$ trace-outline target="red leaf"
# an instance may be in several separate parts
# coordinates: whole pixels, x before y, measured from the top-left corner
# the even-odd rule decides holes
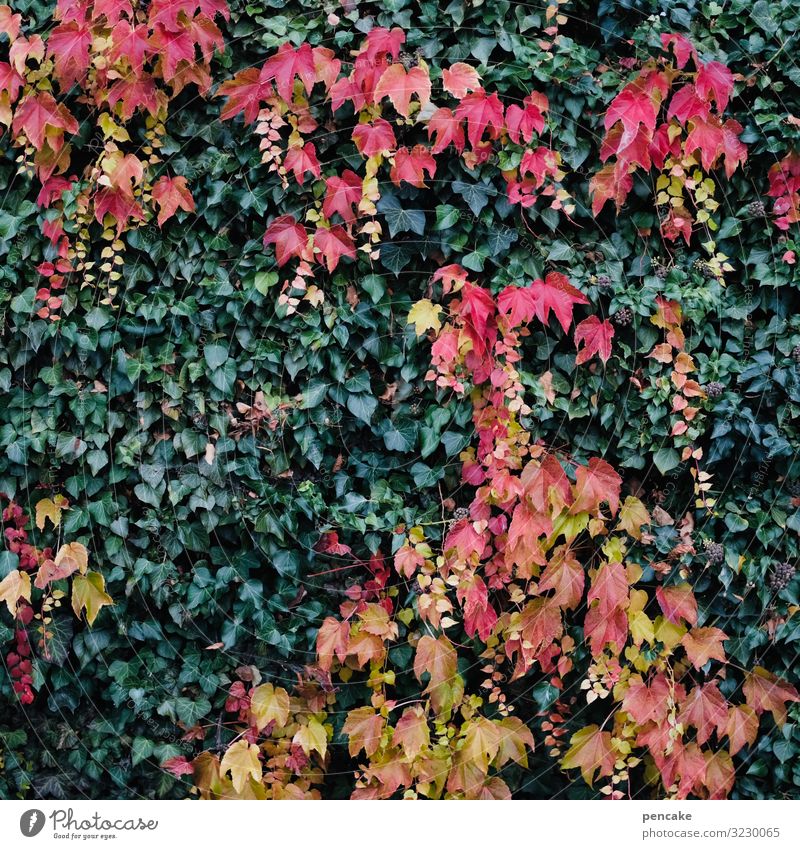
[[[576,365],[581,365],[597,354],[605,364],[611,355],[611,341],[615,333],[614,328],[609,320],[600,321],[596,316],[591,316],[578,324],[573,337],[577,348],[583,342],[585,347],[579,351],[576,357]]]
[[[457,591],[457,596],[464,608],[464,627],[468,636],[472,637],[477,633],[479,638],[485,642],[491,633],[497,621],[497,614],[489,602],[487,588],[484,582],[479,576],[473,574],[461,581]]]
[[[704,784],[708,791],[708,798],[712,800],[717,799],[725,799],[728,795],[733,786],[735,777],[735,769],[730,756],[726,751],[721,749],[715,752],[704,752],[706,763],[706,768]]]
[[[747,160],[747,146],[738,138],[743,131],[742,125],[734,119],[728,119],[723,126],[723,147],[725,159],[725,168],[726,176],[730,178],[738,166]]]
[[[290,147],[284,159],[284,166],[287,171],[292,171],[296,181],[299,185],[303,185],[306,171],[310,173],[315,177],[319,179],[321,172],[320,164],[317,158],[315,146],[312,143],[308,142],[301,147]]]
[[[155,47],[149,42],[149,31],[147,26],[143,24],[134,27],[127,21],[119,21],[114,27],[111,34],[112,47],[109,56],[110,62],[117,62],[120,58],[125,57],[129,63],[135,75],[140,77],[143,72],[144,60],[155,52]]]
[[[159,58],[162,76],[167,83],[176,76],[179,62],[184,61],[193,64],[195,59],[195,42],[184,28],[178,31],[169,30],[162,24],[157,24],[149,41]]]
[[[515,144],[530,143],[535,132],[542,133],[545,123],[543,113],[548,110],[549,104],[546,96],[536,93],[531,93],[523,102],[523,107],[513,104],[507,108],[505,118],[506,128],[510,138]]]
[[[128,77],[119,80],[109,89],[107,97],[109,105],[113,108],[117,103],[121,103],[121,114],[124,120],[129,120],[137,109],[147,109],[152,116],[158,112],[159,106],[155,82],[151,76],[145,74],[142,78]]]
[[[520,481],[524,488],[525,495],[536,511],[543,512],[549,512],[551,508],[557,511],[571,500],[571,490],[568,478],[561,465],[555,456],[548,454],[539,464],[534,459],[527,463],[520,477]]]
[[[356,259],[355,246],[352,240],[342,226],[336,225],[329,229],[322,227],[318,227],[314,235],[314,251],[322,254],[327,269],[330,273],[337,267],[341,258],[346,257]]]
[[[767,710],[772,713],[776,725],[782,727],[786,721],[786,702],[795,702],[800,701],[800,696],[794,686],[779,678],[762,667],[756,666],[746,677],[743,687],[743,691],[747,702],[759,716]]]
[[[465,282],[461,292],[461,298],[460,315],[465,324],[465,329],[472,342],[474,351],[481,357],[486,351],[488,344],[492,344],[496,332],[496,328],[489,329],[489,321],[495,310],[495,305],[491,296],[487,291],[468,282]]]
[[[398,187],[402,181],[406,182],[418,188],[425,188],[425,171],[432,179],[436,169],[436,162],[429,149],[423,145],[417,144],[410,151],[405,147],[399,148],[395,154],[394,163],[390,172],[390,178]]]
[[[188,762],[185,756],[175,756],[161,763],[161,767],[176,777],[193,774],[194,770],[193,766]]]
[[[316,651],[320,668],[326,671],[330,671],[334,656],[342,663],[346,660],[348,651],[350,624],[346,621],[340,621],[330,616],[325,618],[319,629],[316,642]]]
[[[685,124],[687,120],[694,117],[707,118],[709,114],[709,105],[706,100],[700,97],[695,86],[691,84],[685,84],[672,96],[667,116],[669,118],[675,117],[681,124]]]
[[[260,79],[262,83],[268,83],[274,81],[277,92],[287,102],[292,101],[295,78],[300,78],[307,94],[311,94],[317,75],[312,48],[306,41],[296,49],[288,42],[281,45],[274,56],[270,57],[263,66],[260,73]]]
[[[467,135],[472,148],[476,148],[486,130],[490,128],[490,138],[496,138],[504,127],[503,107],[496,93],[487,96],[483,89],[479,89],[465,96],[455,111],[456,118],[467,121]]]
[[[87,23],[74,21],[67,23],[63,23],[53,29],[48,38],[47,43],[49,56],[54,60],[54,66],[55,74],[63,91],[67,91],[73,84],[83,82],[90,63],[90,48],[92,41],[92,34]]]
[[[575,500],[570,509],[570,514],[574,515],[586,511],[593,513],[597,512],[600,508],[601,503],[608,502],[611,513],[615,515],[619,508],[619,497],[622,483],[622,479],[607,462],[598,458],[590,458],[588,466],[578,466],[576,470],[576,482],[573,488],[575,495]]]
[[[437,154],[446,149],[451,143],[460,154],[463,150],[465,143],[463,127],[461,121],[455,117],[452,111],[445,106],[436,110],[428,121],[428,134],[429,140],[436,133],[436,140],[432,148],[432,153]]]
[[[223,121],[230,119],[244,111],[244,119],[246,124],[252,123],[256,118],[261,107],[261,102],[269,94],[269,85],[261,81],[259,71],[253,67],[239,72],[233,78],[222,83],[219,88],[218,95],[227,97],[228,100],[221,110],[220,117]]]
[[[701,160],[703,167],[706,171],[710,170],[719,156],[724,151],[724,135],[719,119],[712,117],[706,120],[695,117],[690,122],[691,129],[687,137],[684,149],[687,154],[692,154],[699,149],[701,153]]]
[[[629,600],[628,594],[629,587],[624,567],[618,562],[602,563],[593,578],[591,587],[587,596],[587,603],[598,601],[598,609],[602,615],[610,615],[618,608],[627,608]]]
[[[649,686],[645,683],[640,675],[632,675],[629,680],[629,685],[621,706],[639,726],[649,721],[661,722],[666,719],[671,696],[670,686],[663,674],[659,673],[654,677]]]
[[[443,69],[442,74],[442,80],[444,89],[458,99],[462,99],[470,91],[474,91],[480,87],[480,76],[476,70],[470,66],[461,62],[457,62],[448,69]]]
[[[508,317],[508,326],[513,328],[530,321],[536,314],[536,307],[531,288],[509,285],[497,297],[497,305],[499,313]]]
[[[180,176],[172,178],[163,175],[154,186],[152,192],[153,200],[159,205],[159,212],[157,218],[158,225],[162,226],[164,222],[174,215],[179,208],[187,212],[194,212],[195,204],[184,177]]]
[[[721,113],[727,106],[734,84],[732,72],[720,62],[713,61],[706,64],[700,64],[695,84],[699,96],[707,101],[712,95]]]
[[[46,92],[31,93],[22,101],[16,110],[12,126],[13,132],[17,135],[23,132],[31,143],[37,150],[41,150],[46,138],[50,148],[57,153],[63,145],[63,132],[78,133],[78,123],[64,105],[56,102],[52,95]]]
[[[697,608],[697,602],[691,587],[688,583],[666,587],[660,586],[656,588],[656,598],[666,618],[674,624],[680,624],[682,618],[692,626],[696,626],[698,617]]]
[[[401,46],[405,43],[406,37],[402,29],[394,27],[390,30],[379,27],[373,29],[368,33],[362,50],[370,61],[374,62],[381,56],[389,55],[394,59],[398,58]]]
[[[680,34],[671,34],[661,33],[661,39],[662,45],[665,52],[672,45],[677,61],[677,67],[680,69],[684,68],[690,58],[695,55],[694,47],[686,37]]]
[[[306,248],[308,240],[307,233],[304,227],[298,223],[292,215],[284,215],[275,219],[266,230],[263,241],[264,245],[275,244],[277,265],[282,267],[290,258],[302,256]]]
[[[610,130],[617,121],[621,121],[624,131],[620,139],[618,150],[622,150],[630,144],[636,136],[640,124],[644,124],[647,129],[654,130],[657,116],[657,110],[650,96],[639,88],[633,85],[628,85],[614,99],[607,110],[604,120],[605,129]]]
[[[360,153],[368,157],[388,152],[394,149],[396,145],[394,133],[390,124],[382,118],[377,118],[371,123],[358,124],[353,130],[352,137]]]
[[[587,304],[588,300],[584,294],[570,284],[566,276],[557,272],[551,272],[546,275],[545,280],[536,280],[529,286],[534,305],[536,317],[544,324],[548,323],[551,309],[566,333],[572,321],[572,314],[575,304]]]
[[[618,213],[633,185],[633,179],[626,168],[621,171],[613,164],[608,164],[590,178],[589,190],[592,197],[592,209],[593,215],[597,216],[607,201],[613,198]]]
[[[362,198],[362,180],[353,170],[347,169],[339,176],[326,177],[326,194],[323,204],[323,213],[328,220],[337,212],[346,223],[353,221],[357,216],[353,211],[353,207],[357,207]]]
[[[430,101],[431,82],[427,72],[420,67],[414,67],[407,71],[402,63],[397,62],[391,65],[384,71],[375,88],[375,100],[378,104],[384,97],[388,97],[398,113],[407,118],[410,116],[410,109],[411,97],[416,93],[421,109]]]
[[[697,729],[697,742],[700,746],[707,741],[714,730],[718,729],[718,734],[723,735],[727,722],[727,704],[714,681],[701,685],[695,686],[682,704],[678,717],[679,722],[691,725]]]

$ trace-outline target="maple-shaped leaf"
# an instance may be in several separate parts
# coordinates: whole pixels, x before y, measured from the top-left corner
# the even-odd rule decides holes
[[[315,253],[320,253],[324,259],[324,263],[328,271],[332,272],[338,265],[341,257],[356,259],[355,245],[345,229],[338,224],[328,229],[320,226],[315,230],[313,243]]]
[[[601,614],[611,614],[616,608],[627,607],[629,586],[625,570],[621,563],[615,562],[606,562],[600,566],[593,577],[591,587],[587,596],[587,603],[597,600]]]
[[[621,210],[626,198],[633,186],[633,179],[627,168],[621,172],[615,164],[607,164],[590,178],[589,189],[592,199],[592,215],[597,216],[608,200],[614,200],[617,212]]]
[[[334,213],[338,213],[344,221],[349,223],[357,218],[352,209],[358,206],[363,194],[362,178],[350,169],[346,169],[342,174],[326,178],[326,194],[323,204],[323,213],[329,220]]]
[[[727,119],[722,128],[723,132],[723,141],[724,163],[726,176],[730,179],[738,166],[744,163],[747,159],[747,147],[739,138],[743,131],[742,125],[737,121],[733,119]]]
[[[80,543],[71,543],[61,546],[54,560],[47,559],[43,561],[38,570],[34,584],[38,589],[45,589],[52,581],[62,580],[69,577],[78,571],[85,573],[88,567],[88,552],[85,546]]]
[[[19,13],[12,13],[10,6],[3,4],[0,8],[0,33],[4,33],[8,36],[9,42],[13,43],[19,35],[22,22],[22,15]]]
[[[308,236],[304,227],[291,215],[286,215],[275,218],[266,231],[263,240],[264,245],[274,244],[276,251],[276,260],[279,267],[283,266],[290,258],[302,256],[306,249],[308,241]]]
[[[584,294],[570,284],[566,276],[558,272],[549,272],[543,281],[537,278],[530,286],[531,297],[534,304],[536,317],[544,324],[548,323],[551,309],[566,334],[572,321],[572,313],[576,304],[587,304],[588,300]]]
[[[343,664],[348,653],[350,626],[347,621],[340,621],[330,616],[325,618],[319,629],[316,642],[316,649],[319,667],[326,671],[330,670],[334,656]]]
[[[27,95],[18,106],[15,112],[11,129],[16,136],[23,133],[37,150],[41,150],[46,140],[52,151],[58,152],[63,145],[63,132],[73,134],[78,132],[78,123],[65,106],[56,102],[52,95],[46,92],[38,92]]]
[[[370,30],[361,49],[370,61],[374,62],[384,55],[390,55],[394,60],[398,58],[401,46],[406,42],[406,36],[402,29],[394,26],[391,30],[381,27],[377,27]]]
[[[694,667],[699,670],[712,658],[722,663],[726,663],[726,656],[722,644],[728,637],[722,630],[714,627],[706,627],[700,628],[694,627],[683,636],[681,643],[686,651],[687,656]]]
[[[370,706],[363,706],[349,711],[341,731],[348,736],[348,750],[351,757],[355,757],[363,747],[367,757],[371,757],[379,748],[385,723],[385,719]]]
[[[460,315],[464,322],[466,332],[472,342],[473,348],[478,355],[482,356],[491,344],[497,329],[490,329],[489,323],[495,313],[495,304],[489,292],[466,281],[461,291]]]
[[[477,634],[482,641],[486,642],[498,619],[497,613],[490,603],[488,597],[488,589],[480,576],[474,574],[467,576],[459,583],[457,594],[458,600],[463,604],[465,633],[471,637]]]
[[[60,525],[63,510],[69,508],[69,501],[63,496],[58,494],[51,498],[45,498],[38,501],[35,508],[35,522],[36,526],[39,530],[43,530],[46,524],[48,518],[55,528]]]
[[[687,154],[693,154],[699,148],[703,167],[706,171],[711,169],[718,158],[724,151],[724,144],[725,140],[722,126],[718,118],[711,116],[705,120],[695,116],[689,123],[690,131],[683,146]]]
[[[629,678],[628,688],[623,699],[622,707],[638,725],[643,725],[650,721],[661,722],[665,720],[669,709],[671,694],[671,688],[663,673],[658,673],[648,685],[639,674],[633,675]]]
[[[455,692],[461,682],[457,669],[457,656],[456,651],[449,639],[443,635],[436,638],[425,634],[417,644],[413,667],[416,678],[422,683],[424,674],[429,677],[424,692],[430,695],[432,707],[437,715],[449,713],[454,701]]]
[[[80,618],[81,614],[85,609],[87,622],[91,626],[94,622],[99,612],[102,607],[114,604],[113,599],[105,592],[105,580],[102,574],[90,571],[85,574],[74,577],[72,584],[71,598],[73,610],[76,616]]]
[[[485,775],[488,771],[489,765],[495,758],[499,752],[501,731],[500,727],[489,719],[481,716],[476,716],[463,726],[462,731],[466,728],[461,754],[470,764],[478,767]]]
[[[671,46],[677,60],[677,67],[682,70],[691,58],[696,55],[695,50],[692,44],[684,35],[676,33],[662,33],[660,37],[663,49],[667,51]]]
[[[708,100],[711,96],[716,102],[719,112],[723,111],[728,104],[734,83],[733,74],[723,63],[712,61],[704,64],[700,63],[695,83],[698,95],[703,99]]]
[[[650,515],[645,506],[640,500],[632,496],[628,496],[620,509],[618,520],[618,528],[626,532],[635,539],[641,539],[641,529],[643,525],[649,524],[651,520]]]
[[[384,97],[388,97],[397,112],[407,119],[410,115],[411,97],[416,94],[421,109],[430,101],[431,83],[428,73],[422,67],[414,67],[407,71],[403,64],[399,62],[388,66],[380,78],[375,88],[375,100],[378,104]]]
[[[697,625],[698,613],[697,601],[691,587],[687,582],[677,585],[656,587],[656,598],[666,618],[674,624],[680,624],[682,619],[692,626]]]
[[[584,347],[577,352],[576,359],[576,365],[581,365],[597,354],[605,364],[611,355],[612,340],[615,332],[613,326],[609,320],[600,321],[597,316],[590,316],[579,323],[575,329],[574,340],[577,348],[583,343]]]
[[[310,173],[319,180],[321,173],[321,167],[317,157],[315,147],[310,141],[301,146],[290,147],[285,156],[283,165],[287,172],[291,171],[294,175],[296,181],[299,185],[303,185],[306,172]]]
[[[526,464],[520,477],[520,482],[524,489],[525,495],[535,510],[542,512],[553,510],[557,512],[571,500],[571,490],[568,478],[557,458],[552,454],[548,454],[539,462],[532,460]]]
[[[415,332],[418,337],[424,335],[428,330],[433,329],[436,333],[440,330],[442,325],[440,317],[442,308],[438,305],[433,304],[429,299],[421,299],[413,304],[408,316],[407,323],[415,325]]]
[[[31,583],[30,576],[27,572],[23,572],[19,570],[11,570],[0,582],[0,603],[5,602],[11,616],[16,619],[17,612],[16,608],[19,600],[22,599],[30,602],[31,596]]]
[[[154,79],[148,74],[138,78],[130,77],[119,80],[110,87],[107,96],[108,104],[113,108],[120,104],[119,113],[125,122],[129,120],[137,109],[145,109],[152,115],[156,115],[159,108],[159,96]]]
[[[768,711],[772,713],[776,725],[781,727],[785,724],[787,716],[786,702],[800,702],[800,696],[794,686],[776,676],[759,665],[746,674],[743,689],[747,704],[760,716],[763,712]]]
[[[307,94],[311,94],[317,75],[312,48],[306,41],[296,48],[287,42],[279,46],[276,53],[265,62],[260,73],[260,78],[262,83],[274,82],[278,94],[287,102],[291,102],[293,98],[293,91],[295,78],[300,78]]]
[[[560,546],[558,551],[554,552],[541,575],[538,585],[538,592],[542,593],[548,590],[554,590],[553,601],[561,607],[568,609],[575,609],[580,602],[583,594],[585,579],[584,569],[568,546]]]
[[[393,732],[392,741],[392,746],[401,746],[408,758],[413,759],[421,751],[430,747],[430,733],[427,718],[423,709],[419,706],[414,706],[405,709],[397,723]]]
[[[513,762],[518,764],[524,768],[528,767],[527,749],[534,750],[535,746],[533,735],[527,726],[517,717],[509,716],[494,722],[500,730],[500,739],[495,764],[496,768],[502,768],[506,763]]]
[[[578,730],[570,739],[570,747],[561,761],[562,768],[566,769],[579,768],[585,781],[592,786],[596,772],[602,777],[612,775],[617,757],[612,746],[612,736],[610,732],[601,730],[597,725],[591,725]]]
[[[360,123],[352,130],[352,138],[357,148],[362,155],[369,157],[390,152],[396,147],[396,139],[391,125],[384,119],[378,118],[369,123]]]
[[[481,88],[465,96],[454,112],[457,119],[466,121],[467,127],[467,136],[471,145],[474,150],[481,141],[486,130],[489,129],[490,138],[496,138],[504,127],[504,114],[503,107],[496,93],[489,95]]]
[[[587,611],[584,621],[584,635],[589,642],[592,656],[597,658],[603,655],[607,646],[613,646],[615,651],[619,653],[627,640],[629,633],[629,621],[625,610],[621,607],[615,608],[610,615],[598,605],[594,605]]]
[[[87,23],[83,21],[72,21],[68,23],[63,23],[53,29],[48,36],[47,44],[49,57],[53,59],[55,73],[63,91],[67,91],[73,84],[84,82],[90,63],[90,49],[92,42],[92,33]]]
[[[195,204],[188,187],[186,179],[182,176],[173,177],[161,176],[153,188],[152,196],[159,208],[157,219],[158,225],[162,226],[179,209],[189,212],[195,211]]]
[[[159,64],[163,78],[167,82],[173,80],[177,73],[179,63],[184,62],[193,64],[195,60],[195,43],[187,31],[183,29],[176,31],[169,30],[162,24],[157,24],[149,41],[159,59]]]
[[[176,777],[193,774],[194,768],[184,755],[179,756],[175,756],[164,761],[160,764],[161,768],[165,770]]]
[[[220,773],[224,775],[229,772],[236,792],[241,793],[250,778],[260,782],[263,772],[261,762],[259,758],[259,747],[241,738],[229,747],[224,754],[220,764]]]
[[[685,124],[689,119],[696,117],[706,119],[709,115],[710,108],[708,102],[699,95],[695,86],[690,83],[683,86],[672,96],[667,114],[668,118],[676,118],[681,124]]]
[[[111,49],[109,53],[109,60],[115,63],[124,57],[130,65],[134,75],[138,77],[142,75],[145,60],[153,55],[157,49],[149,40],[150,33],[149,28],[143,24],[132,26],[127,20],[122,20],[115,25],[110,35]]]
[[[290,710],[290,698],[288,692],[283,687],[276,687],[271,683],[265,683],[254,688],[250,695],[250,714],[256,721],[256,727],[259,731],[265,728],[269,723],[274,722],[278,728],[284,728],[288,721]]]
[[[697,730],[697,743],[701,745],[706,742],[714,731],[718,729],[719,735],[723,734],[727,721],[727,704],[714,681],[695,686],[689,693],[681,705],[678,717],[679,722],[691,725]]]
[[[576,471],[576,481],[573,487],[575,499],[569,511],[573,515],[583,512],[596,513],[603,502],[607,502],[612,515],[616,514],[619,507],[619,499],[622,482],[621,478],[607,462],[599,458],[590,458],[587,466],[577,466]]]
[[[435,135],[436,139],[431,150],[434,155],[443,151],[452,143],[458,153],[463,151],[465,144],[464,132],[462,123],[449,108],[441,107],[432,114],[427,123],[427,129],[429,140]]]
[[[531,287],[509,285],[498,295],[497,302],[498,312],[508,317],[508,326],[512,328],[529,322],[536,314],[536,306]]]
[[[311,752],[316,751],[323,759],[327,751],[327,733],[325,727],[315,718],[311,717],[306,725],[302,724],[292,739],[293,744],[300,746],[303,750],[306,756],[310,756]]]
[[[748,704],[729,706],[726,724],[723,733],[729,737],[730,756],[734,755],[746,745],[752,746],[758,735],[759,722],[758,715]]]
[[[367,663],[374,661],[378,661],[385,657],[386,653],[383,640],[379,637],[362,630],[350,637],[347,652],[349,657],[356,656],[358,663],[358,668],[362,668]]]
[[[0,93],[6,93],[10,103],[14,103],[24,85],[24,79],[9,63],[0,61]]]
[[[442,78],[443,88],[457,99],[461,99],[470,91],[474,91],[480,87],[480,75],[473,67],[461,62],[456,62],[448,68],[442,69]]]
[[[706,769],[703,783],[707,790],[709,799],[725,799],[733,788],[735,776],[735,767],[729,754],[723,748],[713,752],[705,751]]]
[[[655,129],[657,114],[657,108],[650,96],[639,88],[629,84],[612,101],[606,113],[604,120],[604,127],[608,132],[617,121],[621,121],[623,126],[623,132],[619,140],[617,152],[624,150],[637,137],[639,126],[643,124],[650,131]]]
[[[505,120],[506,129],[512,141],[516,144],[527,144],[531,142],[535,133],[543,132],[545,122],[543,113],[549,109],[548,99],[542,94],[532,93],[525,98],[521,107],[516,104],[512,104],[506,109]]]
[[[269,93],[269,85],[263,82],[257,69],[249,68],[238,73],[231,79],[223,82],[219,88],[217,94],[228,98],[220,113],[221,120],[228,120],[243,112],[245,123],[249,124],[255,121],[261,108],[261,103]]]
[[[394,156],[394,163],[390,172],[390,179],[398,186],[404,181],[418,188],[425,188],[425,172],[432,178],[436,172],[436,162],[430,150],[423,145],[417,144],[410,150],[405,147],[398,148]]]

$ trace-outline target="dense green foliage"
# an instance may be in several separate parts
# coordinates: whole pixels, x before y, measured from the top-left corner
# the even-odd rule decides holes
[[[0,168],[0,305],[4,318],[0,348],[0,489],[32,512],[39,499],[61,493],[71,501],[60,528],[65,540],[84,541],[115,602],[90,629],[66,613],[55,615],[61,651],[34,664],[35,703],[21,707],[4,675],[0,687],[0,797],[181,797],[190,785],[159,769],[164,759],[196,751],[179,726],[209,725],[211,745],[236,668],[254,666],[273,681],[291,682],[313,656],[317,628],[356,575],[313,551],[323,532],[333,530],[361,556],[390,547],[396,526],[449,520],[460,502],[461,452],[473,433],[469,403],[444,403],[425,378],[430,352],[405,322],[412,303],[426,296],[431,270],[447,260],[468,268],[494,290],[556,270],[565,271],[602,317],[630,307],[635,319],[617,331],[608,367],[575,368],[572,339],[535,331],[527,341],[520,374],[534,408],[529,426],[537,437],[568,446],[578,460],[601,456],[625,475],[625,490],[676,519],[655,529],[655,549],[665,556],[678,542],[680,518],[694,515],[693,547],[682,561],[710,622],[728,633],[727,655],[745,669],[760,664],[796,683],[800,579],[774,590],[773,568],[800,555],[800,462],[800,368],[792,352],[800,343],[800,304],[795,267],[781,258],[793,245],[755,205],[769,190],[767,171],[800,140],[796,55],[800,10],[790,2],[570,2],[555,47],[542,46],[545,4],[384,0],[380,3],[233,0],[225,32],[227,52],[212,63],[215,84],[262,59],[285,40],[348,48],[373,26],[400,26],[431,68],[466,60],[479,69],[485,85],[512,99],[536,88],[550,99],[549,123],[568,172],[564,184],[578,202],[573,219],[509,204],[495,166],[441,168],[428,190],[386,183],[379,206],[390,231],[377,262],[341,263],[325,284],[325,303],[287,316],[279,305],[275,256],[261,244],[267,222],[304,202],[261,164],[257,138],[238,121],[219,122],[220,100],[184,91],[170,114],[163,150],[172,172],[188,178],[197,211],[128,233],[122,282],[111,300],[97,287],[68,286],[58,323],[32,316],[39,262],[48,257],[33,182],[17,173],[14,151],[4,145]],[[718,186],[718,246],[734,265],[724,282],[703,273],[700,248],[664,243],[657,235],[652,186],[640,179],[618,218],[609,205],[595,221],[587,195],[588,179],[598,168],[603,111],[629,75],[620,59],[649,56],[664,31],[687,32],[705,56],[723,61],[738,75],[734,106],[750,149],[746,167]],[[672,440],[663,366],[645,357],[659,338],[649,319],[658,294],[680,302],[700,384],[722,383],[695,425],[717,501],[713,516],[695,508],[693,481]],[[800,784],[800,712],[793,705],[789,722],[740,755],[734,797],[797,797]],[[516,797],[585,796],[593,791],[561,774],[543,754],[513,787]],[[545,709],[553,695],[546,682],[525,678],[516,695],[517,715],[529,719]],[[359,158],[349,134],[330,133],[317,155],[326,163]],[[334,776],[348,772],[347,746],[334,738],[329,794],[344,795]],[[19,0],[12,5],[46,30],[52,11],[49,4]],[[549,368],[558,398],[549,405],[537,376]],[[723,563],[709,565],[705,542],[724,545]],[[336,710],[346,711],[358,698],[343,687]],[[10,552],[1,552],[0,577],[16,566]],[[49,528],[35,536],[40,546],[57,543]],[[0,619],[0,644],[13,638]]]

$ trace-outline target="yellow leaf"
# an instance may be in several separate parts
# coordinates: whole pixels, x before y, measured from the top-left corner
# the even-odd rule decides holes
[[[54,561],[57,566],[69,567],[73,571],[79,571],[82,575],[85,574],[88,568],[88,552],[86,548],[83,544],[76,542],[62,545],[56,555]]]
[[[56,528],[60,523],[63,509],[69,506],[67,499],[60,495],[56,495],[54,499],[47,498],[40,500],[36,505],[36,509],[35,522],[38,529],[43,531],[46,520],[48,517]]]
[[[441,307],[433,304],[429,299],[422,299],[414,304],[411,309],[408,316],[408,324],[414,324],[417,336],[423,336],[430,328],[438,332],[441,328],[441,322],[439,317],[441,312]]]
[[[647,615],[641,610],[628,611],[628,615],[630,627],[630,631],[636,645],[640,645],[645,640],[651,645],[654,641],[654,628],[653,623]]]
[[[275,688],[271,683],[265,683],[255,688],[251,695],[251,714],[255,717],[257,727],[259,731],[266,727],[273,720],[278,728],[284,728],[289,717],[290,703],[289,695],[286,690],[280,687]]]
[[[300,727],[293,738],[293,743],[301,746],[306,756],[310,755],[311,751],[317,751],[324,759],[327,748],[327,734],[324,726],[312,717],[309,721],[307,725]]]
[[[31,584],[30,577],[27,573],[16,570],[12,570],[0,583],[0,602],[5,601],[12,616],[16,616],[16,610],[17,602],[21,597],[30,602],[31,596]]]
[[[88,572],[85,576],[81,575],[77,576],[73,579],[72,592],[72,606],[76,616],[80,617],[85,608],[88,625],[93,624],[100,610],[104,606],[114,604],[113,600],[105,591],[105,582],[103,576],[97,572]]]
[[[256,745],[250,744],[245,740],[239,740],[226,751],[220,765],[220,770],[223,776],[226,772],[230,772],[234,788],[238,794],[242,792],[249,776],[260,782],[262,775],[262,766],[258,757],[259,749]]]
[[[641,525],[650,523],[650,516],[644,504],[638,499],[632,496],[628,496],[619,511],[618,524],[619,528],[629,533],[631,537],[637,540],[641,538]]]

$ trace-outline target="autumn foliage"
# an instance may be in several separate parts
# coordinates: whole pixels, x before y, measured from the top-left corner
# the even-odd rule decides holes
[[[605,458],[535,436],[522,375],[533,336],[569,338],[576,368],[599,374],[618,356],[615,326],[562,270],[497,289],[489,279],[441,256],[432,261],[426,295],[401,317],[430,355],[426,380],[442,403],[469,403],[474,437],[460,454],[462,514],[449,520],[440,545],[425,522],[397,526],[378,552],[364,557],[358,539],[322,532],[315,555],[358,576],[337,608],[319,622],[315,656],[293,671],[294,683],[263,680],[251,665],[229,688],[223,712],[234,741],[211,748],[202,727],[183,729],[201,752],[167,759],[163,769],[188,778],[201,798],[324,798],[331,745],[339,736],[353,764],[352,798],[505,799],[512,795],[503,774],[549,760],[610,797],[726,798],[734,785],[736,756],[770,723],[782,728],[798,691],[762,666],[741,670],[725,650],[729,638],[699,607],[690,577],[672,568],[682,551],[656,552],[650,511],[639,497],[623,494],[623,476]],[[105,303],[114,301],[128,231],[196,210],[189,180],[171,173],[158,149],[172,102],[188,87],[221,100],[220,118],[245,139],[254,134],[267,170],[300,190],[302,200],[264,223],[262,241],[281,275],[277,306],[286,315],[322,307],[331,275],[362,259],[377,261],[406,211],[387,202],[385,186],[433,190],[452,161],[469,170],[493,166],[514,215],[537,207],[570,219],[577,207],[565,184],[568,170],[548,129],[549,99],[535,90],[506,103],[467,62],[454,62],[434,76],[424,59],[402,53],[406,36],[400,28],[374,27],[350,53],[286,41],[259,66],[240,71],[213,89],[211,61],[226,48],[220,27],[230,13],[218,0],[158,0],[140,5],[118,0],[60,0],[49,35],[25,37],[20,14],[2,11],[0,27],[9,39],[8,60],[0,62],[0,117],[21,166],[36,180],[52,257],[38,266],[37,316],[57,321],[65,287],[97,286]],[[611,201],[621,213],[638,175],[652,175],[660,232],[666,243],[701,241],[718,280],[731,268],[714,243],[715,171],[730,177],[748,160],[740,123],[728,114],[735,79],[725,64],[703,60],[685,36],[665,33],[660,54],[642,65],[608,105],[599,155],[604,164],[588,181],[595,216]],[[27,542],[28,516],[11,500],[4,511],[8,544],[21,563],[0,582],[0,596],[14,622],[14,646],[7,660],[21,704],[33,702],[29,641],[35,636],[47,652],[48,612],[70,591],[74,611],[90,625],[113,602],[81,543],[38,549]],[[712,482],[695,439],[706,396],[686,347],[681,302],[659,295],[649,321],[660,337],[646,356],[662,366],[672,444],[691,466],[697,510],[713,510]],[[793,153],[774,165],[766,190],[781,230],[798,221],[799,164]],[[331,126],[346,127],[359,156],[331,165],[320,155],[320,138]],[[549,709],[521,719],[517,706],[521,691],[543,681],[554,693]],[[37,527],[59,526],[64,498],[37,507]],[[87,121],[97,142],[76,156],[70,143]],[[534,376],[547,403],[556,398],[550,370]],[[98,238],[106,244],[99,268],[89,258],[88,243]],[[340,706],[343,689],[356,687],[361,701]],[[346,713],[338,736],[333,717]]]

